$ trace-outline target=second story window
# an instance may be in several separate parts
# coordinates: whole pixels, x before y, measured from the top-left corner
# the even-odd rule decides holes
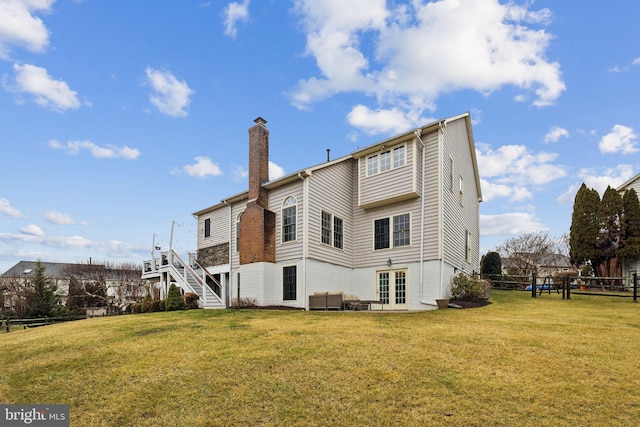
[[[406,149],[405,145],[401,145],[392,149],[388,149],[379,153],[367,157],[367,171],[366,169],[367,176],[375,175],[386,171],[404,166],[406,163],[406,157],[405,155]]]
[[[282,215],[282,241],[287,242],[296,240],[296,206],[297,202],[295,197],[291,196],[286,198],[283,204]]]
[[[343,249],[343,220],[327,212],[323,211],[321,213],[321,243],[332,246],[339,249]]]
[[[237,215],[236,220],[236,234],[235,238],[236,248],[236,252],[239,252],[240,238],[240,232],[241,228],[240,225],[242,213],[241,213]]]
[[[208,218],[204,220],[204,237],[206,238],[211,236],[211,220],[212,219]]]

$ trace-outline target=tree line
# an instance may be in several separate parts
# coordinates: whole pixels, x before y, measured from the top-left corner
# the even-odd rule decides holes
[[[622,274],[622,262],[626,259],[640,259],[640,202],[635,189],[630,189],[622,195],[616,190],[609,186],[604,193],[601,200],[597,191],[589,188],[583,183],[576,195],[573,208],[570,236],[570,264],[577,266],[585,264],[591,264],[593,270],[593,274],[598,277],[610,277]]]
[[[102,264],[69,264],[62,269],[60,278],[68,285],[67,297],[64,303],[56,281],[46,274],[46,267],[38,260],[31,275],[20,277],[0,277],[0,308],[6,307],[3,314],[23,318],[46,317],[57,317],[69,315],[85,315],[88,308],[104,308],[109,313],[122,312],[132,299],[141,299],[152,290],[140,281],[141,267],[131,263],[113,264],[108,263]]]

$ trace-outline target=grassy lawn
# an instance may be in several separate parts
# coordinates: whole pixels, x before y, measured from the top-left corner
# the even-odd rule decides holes
[[[71,404],[71,426],[331,425],[370,425],[559,426],[640,425],[640,306],[627,298],[576,296],[565,302],[555,292],[532,299],[528,292],[493,291],[491,305],[482,308],[415,313],[313,312],[244,310],[155,313],[86,320],[0,334],[0,403],[62,403]]]

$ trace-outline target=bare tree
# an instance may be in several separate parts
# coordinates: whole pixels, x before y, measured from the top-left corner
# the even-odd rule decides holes
[[[19,318],[27,317],[32,309],[33,298],[31,298],[31,283],[27,277],[8,277],[4,276],[0,278],[0,292],[2,304],[8,308],[5,314],[13,315]]]
[[[496,248],[504,263],[516,268],[520,274],[524,275],[537,274],[539,266],[543,265],[546,259],[557,252],[557,242],[550,238],[547,232],[539,232],[535,233],[526,233],[508,239]]]
[[[144,285],[141,279],[142,267],[132,263],[122,263],[118,264],[105,262],[100,264],[89,263],[85,264],[73,264],[66,267],[63,272],[69,279],[75,278],[78,282],[83,293],[86,307],[105,307],[108,312],[120,311],[126,308],[127,304],[141,292],[140,287]]]

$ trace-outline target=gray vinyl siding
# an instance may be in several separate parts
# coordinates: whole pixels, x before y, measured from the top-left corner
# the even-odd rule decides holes
[[[305,202],[303,196],[303,181],[299,180],[287,185],[269,191],[269,210],[273,211],[276,215],[276,262],[280,262],[295,259],[299,259],[303,257],[304,228],[304,208]],[[282,242],[282,208],[283,202],[290,196],[295,197],[297,202],[296,209],[296,238],[294,241]]]
[[[367,159],[372,155],[379,155],[382,150],[360,158],[358,162],[359,174],[359,192],[358,196],[359,200],[359,205],[365,208],[369,208],[406,199],[418,197],[415,175],[415,145],[410,141],[409,142],[393,145],[384,150],[391,150],[391,161],[393,164],[393,152],[394,148],[405,145],[405,165],[369,176],[367,176]]]
[[[424,253],[424,260],[431,260],[440,259],[439,243],[440,235],[440,197],[439,197],[441,185],[438,178],[439,162],[439,132],[432,132],[421,137],[425,145],[425,170],[421,172],[425,174],[424,181],[424,198],[423,202],[425,207]],[[422,175],[420,178],[422,183]]]
[[[238,215],[242,213],[246,208],[246,199],[245,201],[236,203],[233,204],[231,210],[231,217],[229,218],[229,222],[231,225],[231,240],[230,244],[231,262],[233,266],[239,266],[239,254],[238,249],[236,243],[237,238],[236,231],[236,222]],[[227,208],[227,215],[229,211]]]
[[[315,170],[308,178],[309,190],[308,242],[309,258],[338,265],[351,267],[352,259],[352,247],[353,231],[352,210],[353,184],[352,179],[355,161],[351,159],[347,159],[341,162],[331,165],[325,168]],[[343,248],[341,249],[322,243],[321,236],[321,220],[322,210],[343,220]]]
[[[221,208],[208,212],[198,217],[198,232],[197,245],[198,249],[204,248],[228,242],[229,240],[229,234],[228,207],[221,207]],[[206,219],[210,219],[211,221],[209,237],[204,237],[205,224],[204,224]]]
[[[448,123],[443,133],[443,167],[442,178],[444,183],[443,188],[443,221],[444,255],[445,262],[468,273],[472,273],[477,266],[479,257],[479,226],[478,222],[479,208],[478,197],[471,153],[469,148],[467,128],[464,118]],[[471,262],[467,262],[467,257],[465,245],[467,230],[471,235],[471,249],[470,258]],[[454,170],[452,175],[454,179],[453,190],[449,187],[450,167],[450,158],[453,159]],[[460,203],[459,181],[462,175],[463,181],[463,204]]]

